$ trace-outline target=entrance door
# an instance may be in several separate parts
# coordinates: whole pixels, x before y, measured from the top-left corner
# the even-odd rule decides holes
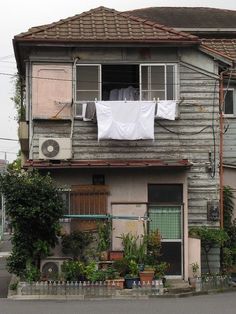
[[[168,263],[171,265],[166,275],[178,276],[182,275],[183,264],[182,261],[183,252],[182,248],[183,246],[182,217],[182,200],[183,188],[181,184],[150,184],[148,187],[148,197],[149,205],[148,209],[149,219],[149,231],[154,231],[157,229],[161,232],[162,242],[161,255],[160,260]]]

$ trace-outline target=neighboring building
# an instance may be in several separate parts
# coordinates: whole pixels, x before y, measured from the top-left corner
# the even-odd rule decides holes
[[[177,30],[187,32],[198,36],[203,39],[202,44],[208,48],[230,58],[234,63],[234,69],[236,64],[236,11],[210,8],[188,7],[157,7],[155,8],[147,8],[130,11],[133,14],[145,19],[172,27]],[[224,176],[224,185],[228,185],[233,188],[235,197],[235,219],[236,217],[236,69],[225,74],[224,86],[227,91],[225,96],[224,113],[224,146],[223,154]]]
[[[188,278],[189,266],[189,243],[188,232],[189,226],[202,225],[219,226],[219,73],[222,68],[229,68],[233,66],[231,58],[203,45],[197,36],[176,30],[126,13],[100,7],[55,23],[32,28],[27,32],[15,36],[13,41],[19,73],[26,79],[26,121],[21,126],[26,127],[26,133],[21,137],[22,149],[25,156],[24,168],[38,168],[41,172],[49,172],[65,190],[64,195],[68,210],[64,224],[68,231],[79,229],[94,229],[96,220],[113,218],[113,249],[120,249],[120,241],[117,237],[123,232],[143,233],[143,221],[147,221],[149,231],[158,228],[162,234],[163,259],[171,264],[169,275]],[[219,267],[219,251],[211,259],[216,272]],[[163,109],[163,120],[157,117],[156,110]],[[97,123],[95,117],[95,102],[97,109]],[[176,115],[171,110],[177,106]],[[167,105],[172,108],[166,113]]]

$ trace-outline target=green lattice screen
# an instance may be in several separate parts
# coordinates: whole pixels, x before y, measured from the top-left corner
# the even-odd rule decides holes
[[[159,230],[161,234],[163,239],[181,239],[181,207],[179,206],[153,206],[149,208],[149,216],[150,220],[149,225],[149,231],[153,231],[157,229]]]

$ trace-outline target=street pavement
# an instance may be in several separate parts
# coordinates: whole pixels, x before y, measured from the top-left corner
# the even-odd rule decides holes
[[[144,300],[110,300],[88,301],[20,301],[5,299],[0,299],[0,314],[40,314],[44,313],[51,314],[108,314],[136,314],[140,313],[151,314],[185,314],[189,313],[194,314],[236,314],[236,292],[228,292],[219,294],[199,296],[184,298],[163,298]]]

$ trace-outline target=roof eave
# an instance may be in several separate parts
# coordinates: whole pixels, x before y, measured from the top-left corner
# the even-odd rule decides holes
[[[199,50],[205,53],[222,62],[232,67],[234,67],[234,59],[230,58],[232,57],[227,56],[222,53],[219,52],[204,45],[200,45],[202,46],[199,46]]]

